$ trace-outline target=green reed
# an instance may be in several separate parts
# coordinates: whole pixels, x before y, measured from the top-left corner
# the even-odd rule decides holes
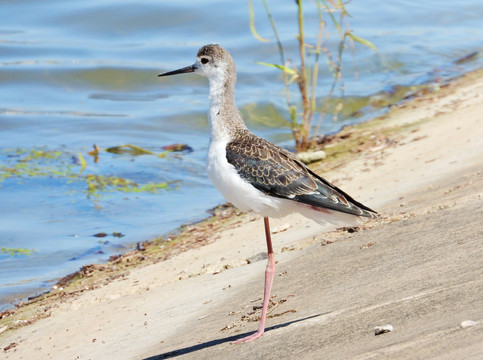
[[[362,44],[376,51],[376,47],[369,41],[353,34],[348,22],[349,14],[342,0],[314,0],[310,1],[311,6],[317,11],[318,18],[316,43],[312,44],[306,41],[304,7],[304,0],[296,0],[298,31],[296,35],[298,43],[297,65],[291,60],[286,60],[285,50],[279,35],[276,24],[266,0],[262,1],[275,38],[280,56],[280,64],[259,62],[259,64],[274,67],[281,70],[283,75],[284,92],[290,117],[291,128],[295,142],[297,151],[305,151],[313,145],[313,140],[318,133],[322,120],[328,109],[331,98],[338,85],[343,93],[342,60],[343,54],[348,47],[354,48],[354,41]],[[321,58],[325,59],[325,64],[332,75],[333,80],[324,102],[318,110],[316,105],[317,95],[317,83]],[[255,17],[253,9],[253,0],[249,0],[250,29],[255,38],[264,42],[269,41],[258,34],[255,25]],[[297,84],[298,94],[297,101],[293,100],[291,89],[293,83]],[[331,47],[329,40],[336,35],[338,40],[337,44]],[[336,107],[336,114],[342,110],[342,101]],[[314,117],[317,112],[319,116],[316,124],[313,128]]]

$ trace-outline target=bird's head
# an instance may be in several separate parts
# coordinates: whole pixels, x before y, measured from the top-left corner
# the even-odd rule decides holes
[[[159,74],[160,77],[193,72],[197,73],[206,77],[211,80],[215,80],[223,79],[228,72],[234,76],[235,76],[235,64],[229,52],[217,44],[209,44],[200,48],[197,54],[196,62],[192,65],[175,70]]]

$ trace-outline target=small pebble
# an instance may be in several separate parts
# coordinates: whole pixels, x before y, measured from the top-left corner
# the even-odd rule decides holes
[[[307,164],[321,160],[326,158],[326,153],[322,150],[318,150],[320,151],[306,152],[301,152],[297,154],[298,159]]]
[[[276,227],[272,230],[272,234],[275,234],[286,231],[287,230],[293,226],[289,224],[284,224],[277,227]]]
[[[374,329],[375,334],[376,336],[382,334],[393,331],[393,326],[390,324],[385,324],[387,325],[380,326],[376,326]]]
[[[265,260],[267,259],[267,253],[265,252],[263,252],[246,259],[247,264],[249,264],[254,263],[258,261]]]
[[[460,326],[463,328],[466,328],[475,326],[479,323],[478,322],[470,320],[466,320],[462,322],[461,322]]]

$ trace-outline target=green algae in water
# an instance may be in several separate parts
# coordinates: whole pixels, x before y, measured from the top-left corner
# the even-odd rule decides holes
[[[19,248],[13,248],[1,247],[0,250],[0,255],[3,254],[9,254],[11,257],[19,255],[30,255],[35,251],[31,249]]]
[[[4,163],[0,165],[0,182],[8,178],[18,177],[22,178],[35,177],[41,177],[52,176],[67,177],[73,173],[72,169],[73,165],[69,163],[64,153],[58,150],[48,150],[45,148],[24,149],[19,148],[15,149],[7,149],[3,151]]]
[[[99,197],[106,192],[119,191],[126,193],[154,193],[158,191],[167,189],[171,183],[165,182],[156,183],[152,182],[142,183],[127,178],[108,175],[85,173],[88,166],[84,158],[81,153],[75,154],[69,151],[62,149],[57,149],[53,150],[46,147],[40,147],[29,149],[20,148],[14,149],[7,149],[2,152],[3,164],[0,164],[0,184],[7,179],[15,178],[19,179],[50,178],[65,179],[68,183],[77,182],[82,182],[86,184],[86,192],[88,197]]]
[[[168,183],[154,183],[150,182],[146,184],[140,184],[131,180],[119,177],[111,176],[106,176],[89,174],[85,177],[88,187],[87,194],[94,196],[99,196],[101,191],[120,191],[128,193],[133,193],[146,192],[155,193],[159,189],[165,189],[168,187]]]

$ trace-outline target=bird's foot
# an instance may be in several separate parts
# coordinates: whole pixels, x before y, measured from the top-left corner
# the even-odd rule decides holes
[[[258,331],[253,334],[243,338],[237,340],[232,342],[232,344],[244,343],[247,342],[260,338],[264,333],[264,331]]]

